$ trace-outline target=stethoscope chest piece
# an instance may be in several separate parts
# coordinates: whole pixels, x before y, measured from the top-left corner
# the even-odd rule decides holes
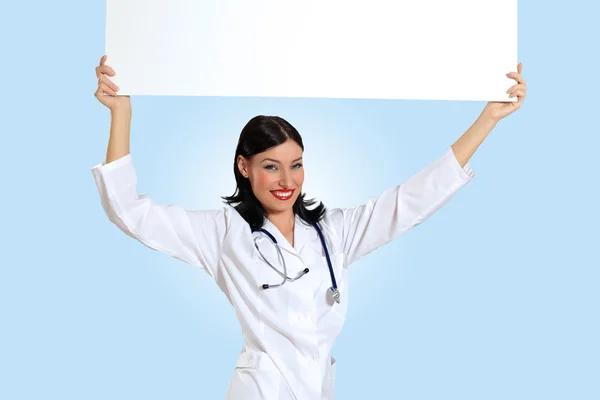
[[[329,291],[330,295],[333,299],[333,300],[339,304],[340,302],[340,293],[338,289],[333,287],[330,287]]]

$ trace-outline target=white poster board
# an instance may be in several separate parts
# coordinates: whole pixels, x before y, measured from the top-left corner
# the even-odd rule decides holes
[[[518,101],[507,97],[506,90],[517,82],[505,75],[517,69],[517,0],[194,0],[107,0],[106,63],[116,71],[116,76],[109,78],[121,88],[120,95],[234,96],[453,100]]]

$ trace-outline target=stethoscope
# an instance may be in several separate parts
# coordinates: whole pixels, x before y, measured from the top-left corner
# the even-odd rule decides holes
[[[281,263],[283,267],[283,273],[271,264],[262,253],[257,243],[258,236],[254,238],[254,243],[255,247],[264,261],[278,274],[284,279],[280,284],[263,284],[261,289],[265,289],[280,287],[287,281],[296,281],[309,272],[308,267],[299,272],[295,278],[291,278],[287,276],[287,270],[286,263],[276,239],[272,234],[265,229],[261,228],[254,231],[260,231],[266,234],[272,241],[275,245]],[[329,290],[333,299],[338,303],[340,303],[340,296],[328,250],[322,233],[317,224],[313,224],[319,235],[325,254],[330,274],[332,285]]]

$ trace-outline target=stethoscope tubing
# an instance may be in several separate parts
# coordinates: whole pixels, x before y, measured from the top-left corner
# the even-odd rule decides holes
[[[280,284],[263,285],[263,288],[276,287],[282,286],[286,281],[294,281],[299,279],[300,277],[309,272],[309,269],[307,268],[300,272],[296,278],[291,278],[287,276],[287,267],[282,253],[276,240],[271,233],[264,229],[258,229],[269,236],[274,243],[276,247],[277,252],[284,269],[283,273],[270,263],[262,253],[255,239],[254,244],[262,259],[279,275],[284,279]]]
[[[297,280],[310,271],[306,268],[300,272],[296,278],[291,278],[287,276],[287,268],[283,254],[282,254],[276,239],[273,235],[264,228],[255,230],[265,233],[272,241],[275,245],[284,269],[283,273],[271,264],[262,253],[257,243],[256,238],[254,240],[254,244],[262,259],[277,273],[284,279],[280,284],[262,284],[263,289],[273,288],[281,286],[288,281],[293,281]],[[325,242],[324,235],[316,223],[313,225],[317,232],[324,250],[332,284],[330,290],[335,301],[339,303],[340,301],[340,297],[330,256]]]
[[[318,233],[324,250],[329,269],[331,279],[332,283],[332,288],[337,291],[337,284],[332,266],[332,261],[331,263],[330,257],[324,238],[324,236],[321,231],[317,224],[312,225],[314,226]]]

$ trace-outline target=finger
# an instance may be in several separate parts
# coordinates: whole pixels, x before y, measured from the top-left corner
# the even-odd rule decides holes
[[[105,62],[107,57],[105,54],[101,59],[100,62],[100,66],[104,65]]]
[[[512,92],[518,88],[519,84],[516,84],[512,86],[506,91],[506,93],[511,94],[511,92]]]
[[[100,78],[100,74],[107,74],[111,76],[115,76],[116,74],[114,70],[110,67],[106,65],[102,66],[100,66],[96,67],[96,76]]]
[[[104,92],[100,84],[97,88],[96,93],[95,91],[94,96],[100,99],[100,98],[105,96],[108,95],[108,94]]]
[[[101,72],[102,72],[111,76],[115,76],[116,74],[116,73],[113,68],[107,65],[101,67]]]
[[[518,66],[517,70],[519,75],[520,73],[521,75],[522,69],[522,63],[519,63]]]
[[[114,91],[119,91],[119,87],[112,81],[104,75],[100,75],[98,78],[98,83],[103,82]]]
[[[521,105],[524,99],[524,96],[519,96],[518,99],[519,100],[515,103],[513,103],[516,109],[520,108]]]
[[[102,65],[104,66],[98,66],[96,67],[96,71],[100,73],[103,73],[111,75],[116,75],[115,71],[111,67],[107,65]]]
[[[113,90],[107,85],[103,82],[101,82],[99,86],[102,91],[103,92],[112,96],[116,96],[116,91]]]
[[[524,84],[525,82],[521,75],[519,73],[515,72],[511,72],[505,75],[508,77],[514,79],[519,83],[523,83]]]
[[[527,89],[525,85],[523,84],[516,84],[511,87],[511,88],[507,90],[507,93],[510,94],[516,90],[525,90]]]
[[[520,92],[516,91],[514,92],[509,95],[509,98],[515,97],[518,95],[516,94]]]
[[[109,79],[105,78],[107,80],[98,80],[98,84],[100,85],[101,84],[105,85],[106,87],[111,89],[112,91],[117,92],[119,91],[119,87],[110,81]]]
[[[103,94],[102,90],[99,84],[97,88],[97,89],[94,94],[95,97],[100,98]]]

